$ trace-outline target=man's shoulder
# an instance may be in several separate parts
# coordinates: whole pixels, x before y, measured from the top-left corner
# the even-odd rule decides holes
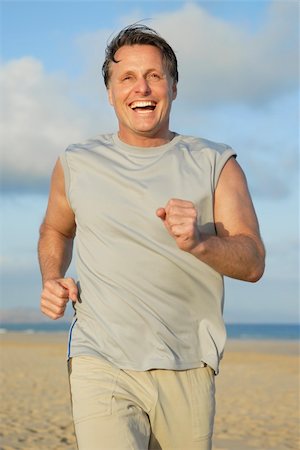
[[[97,135],[91,138],[89,138],[83,141],[71,144],[66,148],[65,153],[78,153],[92,151],[99,151],[103,146],[107,146],[112,145],[112,134],[107,133],[109,134],[103,134]]]
[[[216,152],[220,154],[224,153],[227,150],[232,150],[232,148],[228,145],[224,143],[218,142],[208,139],[191,135],[181,135],[181,141],[185,143],[189,148],[191,152],[209,151]]]

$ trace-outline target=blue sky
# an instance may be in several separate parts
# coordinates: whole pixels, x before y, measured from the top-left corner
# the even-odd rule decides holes
[[[247,176],[268,254],[265,277],[254,285],[226,279],[225,318],[227,322],[296,322],[299,317],[299,233],[299,115],[299,43],[299,3],[293,0],[253,1],[125,1],[1,1],[1,160],[1,309],[38,307],[41,286],[36,253],[39,226],[45,212],[50,175],[56,159],[69,144],[103,132],[116,130],[116,120],[107,100],[101,76],[101,69],[106,41],[123,26],[141,20],[161,33],[173,46],[179,61],[179,95],[173,105],[171,128],[178,132],[200,136],[229,144],[236,149],[239,161]],[[73,265],[70,273],[76,275]]]

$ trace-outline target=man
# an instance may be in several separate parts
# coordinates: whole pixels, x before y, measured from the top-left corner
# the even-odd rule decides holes
[[[214,413],[214,379],[225,344],[225,331],[222,317],[223,301],[223,276],[254,282],[261,278],[264,268],[264,249],[245,177],[235,158],[235,152],[228,146],[193,137],[179,135],[169,130],[169,119],[172,102],[176,99],[178,78],[176,57],[170,46],[154,30],[142,25],[133,25],[122,30],[108,45],[103,70],[109,100],[116,113],[119,129],[117,134],[102,135],[81,144],[71,145],[59,159],[53,172],[48,208],[40,232],[39,257],[44,286],[41,298],[41,310],[52,319],[62,318],[69,298],[74,303],[75,315],[70,331],[68,352],[73,414],[79,450],[117,449],[164,450],[211,449]],[[76,235],[78,283],[64,276],[71,260],[73,240]]]

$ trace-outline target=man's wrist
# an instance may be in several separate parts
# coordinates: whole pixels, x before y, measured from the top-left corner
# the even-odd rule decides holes
[[[47,276],[43,277],[42,276],[42,281],[43,287],[47,282],[52,281],[56,281],[64,277],[60,274],[56,273],[53,274],[47,274]]]

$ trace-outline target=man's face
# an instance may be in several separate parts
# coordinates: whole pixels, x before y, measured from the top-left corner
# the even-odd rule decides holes
[[[116,63],[112,62],[110,68],[110,78],[108,90],[109,100],[115,110],[119,124],[119,138],[130,145],[145,146],[161,145],[169,140],[169,118],[172,101],[176,98],[176,84],[164,67],[161,53],[159,49],[150,45],[122,46],[115,54]]]

